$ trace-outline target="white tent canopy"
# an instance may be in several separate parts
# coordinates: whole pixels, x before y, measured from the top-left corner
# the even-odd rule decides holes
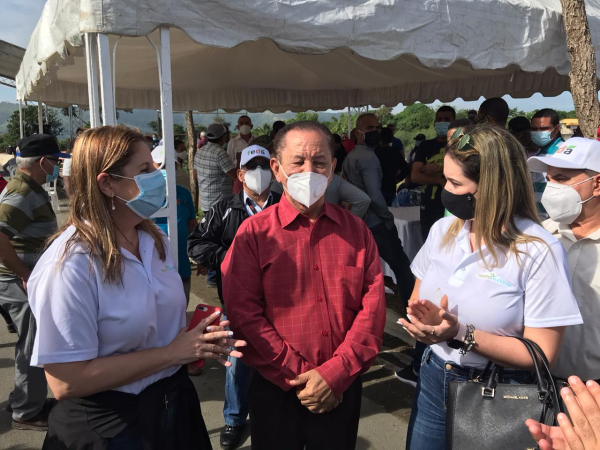
[[[41,100],[50,105],[89,104],[83,34],[95,32],[109,34],[111,52],[120,35],[114,68],[116,108],[160,108],[159,81],[155,50],[143,36],[149,35],[157,43],[160,25],[171,25],[172,109],[209,111],[215,109],[256,111],[317,110],[355,106],[455,100],[458,96],[468,100],[508,94],[514,97],[527,97],[536,92],[554,96],[569,89],[568,73],[570,68],[559,0],[213,0],[209,2],[200,0],[48,0],[41,18],[30,40],[17,80],[17,99]],[[594,44],[600,49],[600,0],[587,0],[586,5]]]

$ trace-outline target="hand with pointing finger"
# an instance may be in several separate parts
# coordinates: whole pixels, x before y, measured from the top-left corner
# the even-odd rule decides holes
[[[445,294],[441,300],[439,307],[428,300],[418,300],[418,305],[409,306],[407,311],[411,316],[411,323],[404,319],[399,319],[398,321],[408,333],[416,339],[428,345],[444,342],[455,338],[459,330],[459,324],[457,316],[449,312],[448,307],[448,298]]]
[[[323,413],[331,411],[338,406],[341,401],[337,399],[328,385],[316,369],[314,369],[301,374],[293,380],[288,380],[289,384],[297,388],[297,395],[302,404],[313,413]]]

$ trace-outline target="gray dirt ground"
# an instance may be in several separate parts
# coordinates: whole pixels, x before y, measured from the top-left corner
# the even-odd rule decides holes
[[[388,317],[382,352],[371,369],[363,375],[363,397],[357,449],[389,450],[403,448],[414,390],[395,379],[393,370],[406,365],[410,360],[412,341],[395,322],[399,316],[396,297],[388,294]],[[8,333],[4,324],[0,319],[0,450],[19,450],[40,449],[45,433],[28,431],[16,431],[11,429],[11,415],[4,410],[8,396],[12,388],[14,373],[14,346],[16,335]],[[198,393],[205,422],[210,434],[213,448],[219,449],[219,434],[223,423],[222,410],[224,398],[224,368],[213,361],[208,361],[201,375],[192,378]],[[217,289],[208,288],[204,277],[194,277],[188,315],[198,303],[218,305]],[[249,427],[247,427],[242,449],[250,449]],[[62,200],[63,211],[67,208],[66,202]],[[66,219],[62,213],[59,220]]]

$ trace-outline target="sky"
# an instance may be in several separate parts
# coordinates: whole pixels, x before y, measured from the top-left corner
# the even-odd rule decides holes
[[[35,27],[41,15],[46,0],[0,0],[2,4],[3,25],[0,29],[0,39],[19,46],[26,48],[31,34]],[[555,109],[568,111],[574,109],[572,97],[568,91],[556,97],[545,97],[540,94],[535,94],[531,97],[526,99],[513,99],[509,96],[504,96],[510,107],[525,111],[530,111],[546,107]],[[0,85],[0,101],[15,102],[16,94],[15,89]],[[451,102],[456,108],[478,109],[483,99],[476,101],[465,102],[461,98]],[[403,105],[398,105],[393,112],[398,112],[404,109]],[[436,107],[440,102],[436,102],[431,105]],[[372,105],[376,107],[380,105]]]

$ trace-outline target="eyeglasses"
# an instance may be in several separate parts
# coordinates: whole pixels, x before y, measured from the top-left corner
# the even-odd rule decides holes
[[[458,127],[449,140],[453,141],[457,139],[460,139],[457,146],[457,150],[461,151],[465,151],[475,149],[472,138],[469,134],[465,134],[463,127]]]
[[[259,162],[249,161],[243,168],[244,170],[249,171],[255,170],[258,166],[259,167],[264,170],[270,170],[270,163],[265,161],[266,162],[257,163]]]

